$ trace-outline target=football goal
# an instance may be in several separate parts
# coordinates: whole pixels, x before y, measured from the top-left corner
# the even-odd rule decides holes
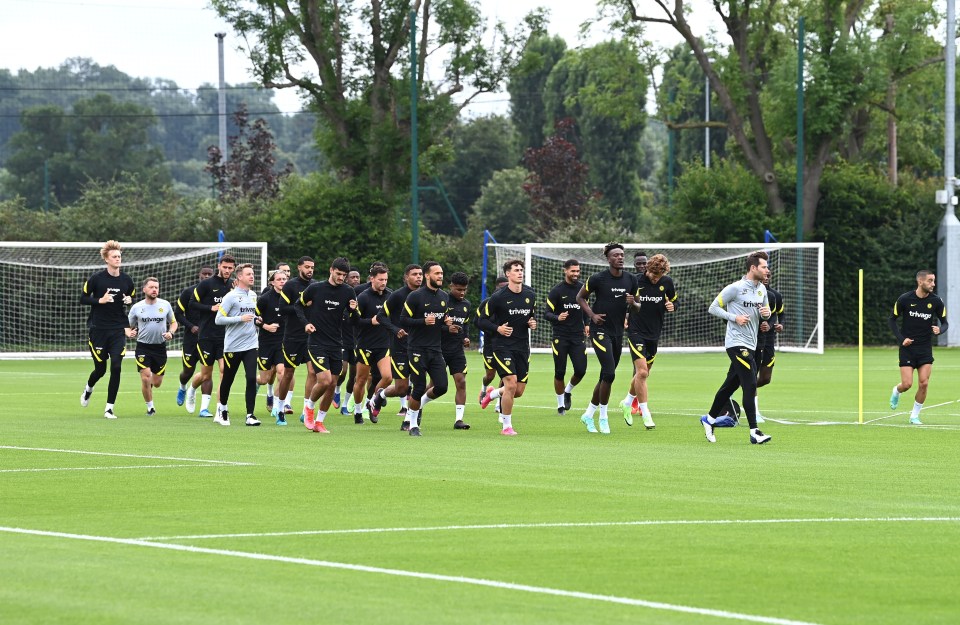
[[[86,344],[88,334],[86,323],[90,308],[79,301],[84,282],[93,274],[106,268],[99,252],[103,242],[66,243],[0,242],[0,358],[84,357],[88,355]],[[267,282],[267,244],[262,242],[186,243],[123,243],[123,271],[130,275],[137,289],[136,301],[141,299],[140,287],[145,277],[156,276],[160,284],[160,297],[174,304],[181,291],[196,282],[200,267],[214,267],[220,255],[228,253],[236,258],[238,263],[253,263],[262,284]],[[169,346],[171,350],[180,350],[182,335],[179,331]]]
[[[625,270],[633,272],[633,259],[638,250],[649,255],[664,253],[670,261],[672,277],[678,291],[677,310],[668,316],[660,343],[661,350],[722,351],[726,324],[706,311],[722,288],[743,276],[745,256],[760,249],[770,254],[771,286],[783,295],[785,328],[778,336],[778,347],[782,350],[823,353],[824,249],[822,243],[684,244],[626,243]],[[536,290],[540,309],[551,288],[563,279],[562,265],[566,259],[576,258],[581,266],[581,281],[609,266],[602,254],[603,243],[578,244],[528,243],[524,244],[488,244],[490,272],[499,271],[505,260],[519,258],[526,263],[525,281]],[[535,351],[549,351],[551,327],[542,322],[532,334],[531,345]]]

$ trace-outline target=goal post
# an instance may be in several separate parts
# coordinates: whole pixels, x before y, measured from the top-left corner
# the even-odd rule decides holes
[[[725,323],[707,312],[710,303],[725,286],[739,279],[744,273],[744,262],[747,254],[764,249],[770,256],[771,286],[784,296],[785,330],[778,335],[778,349],[823,354],[824,343],[824,243],[685,244],[625,243],[625,270],[632,272],[635,252],[643,250],[648,256],[663,252],[671,262],[670,274],[676,285],[678,296],[676,312],[668,314],[660,343],[660,351],[723,351]],[[563,279],[562,265],[566,259],[576,258],[581,265],[581,280],[585,282],[589,276],[609,267],[602,254],[603,244],[526,243],[522,244],[488,244],[486,250],[495,260],[491,272],[498,271],[506,260],[516,258],[525,261],[525,282],[536,290],[541,310],[550,289]],[[542,322],[531,334],[531,347],[536,352],[550,352],[551,326]]]
[[[68,358],[89,356],[86,345],[88,339],[87,320],[90,309],[79,301],[84,282],[94,273],[107,267],[99,254],[104,242],[0,242],[0,359],[35,358]],[[267,279],[267,242],[179,243],[121,242],[123,255],[121,270],[130,275],[137,290],[133,301],[141,299],[140,287],[146,277],[157,277],[160,284],[160,297],[174,304],[181,291],[196,282],[201,266],[215,267],[219,257],[225,253],[235,256],[237,263],[253,263],[261,285],[265,286]],[[182,344],[182,333],[178,332],[168,347],[177,353]]]

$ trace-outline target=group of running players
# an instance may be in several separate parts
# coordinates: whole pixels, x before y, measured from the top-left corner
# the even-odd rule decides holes
[[[495,292],[476,307],[466,298],[470,280],[463,271],[451,274],[445,291],[444,270],[436,261],[405,266],[401,287],[389,290],[390,269],[382,262],[371,264],[366,283],[345,258],[334,259],[325,280],[314,280],[315,261],[306,255],[297,260],[295,276],[284,263],[269,273],[269,285],[260,293],[254,292],[255,268],[223,254],[214,268],[202,267],[196,284],[182,290],[174,305],[159,297],[159,281],[151,276],[142,282],[143,299],[134,305],[135,283],[121,269],[121,244],[109,240],[100,251],[107,267],[85,282],[81,302],[92,307],[88,323],[94,368],[81,395],[81,406],[87,406],[95,385],[111,367],[104,417],[113,419],[126,338],[136,338],[136,358],[147,415],[156,414],[152,390],[161,385],[167,364],[166,344],[181,327],[184,338],[177,404],[194,414],[200,393],[199,416],[230,426],[229,395],[242,365],[245,384],[245,425],[260,426],[254,410],[259,386],[267,386],[267,407],[277,425],[285,425],[292,409],[296,369],[306,364],[301,422],[313,432],[327,433],[326,418],[331,410],[354,416],[355,424],[375,423],[391,397],[399,401],[404,431],[419,437],[425,406],[448,392],[448,371],[454,382],[454,429],[469,430],[465,417],[468,325],[473,322],[484,334],[481,409],[495,402],[503,435],[514,436],[513,405],[524,393],[529,376],[530,330],[537,328],[537,293],[524,282],[524,261],[513,259],[504,263]],[[617,405],[629,427],[637,415],[648,430],[656,427],[649,407],[647,384],[667,315],[677,309],[677,292],[665,254],[634,254],[634,273],[625,269],[625,246],[613,242],[602,249],[608,267],[581,282],[579,261],[570,258],[563,265],[563,279],[546,296],[543,317],[551,326],[557,412],[562,416],[572,409],[573,391],[586,375],[590,347],[599,362],[599,377],[581,421],[588,432],[610,434],[608,407],[625,335],[634,370],[627,394]],[[710,312],[727,319],[731,370],[704,422],[708,440],[715,440],[709,420],[720,416],[735,389],[742,386],[753,442],[766,442],[770,436],[752,434],[761,418],[754,398],[756,387],[769,382],[774,362],[775,333],[783,330],[783,299],[770,288],[765,253],[750,255],[742,283],[733,283],[718,296]],[[214,364],[221,370],[216,405],[212,411]],[[751,290],[753,302],[745,302],[741,291]],[[490,385],[497,374],[500,386]]]

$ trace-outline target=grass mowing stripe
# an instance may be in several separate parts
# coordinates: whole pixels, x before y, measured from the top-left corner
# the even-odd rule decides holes
[[[500,589],[611,603],[732,620],[778,625],[818,625],[810,622],[732,612],[620,597],[519,584],[459,576],[453,576],[353,564],[230,550],[215,549],[140,540],[26,529],[0,526],[0,532],[27,535],[119,544],[177,551],[287,563],[318,567],[472,585]]]
[[[106,470],[141,469],[193,468],[198,467],[222,467],[225,465],[219,464],[201,464],[196,463],[192,464],[147,465],[118,466],[100,467],[66,467],[44,468],[12,469],[0,469],[0,473],[19,473],[42,472],[67,471]]]
[[[358,534],[405,532],[511,529],[578,528],[610,527],[699,525],[782,524],[821,523],[883,523],[906,522],[960,522],[960,517],[879,517],[875,518],[806,518],[784,519],[718,519],[696,520],[655,520],[592,522],[572,522],[501,524],[486,524],[419,527],[367,528],[249,533],[193,535],[141,537],[133,540],[151,541],[238,538]]]
[[[78,450],[46,448],[40,448],[17,446],[0,445],[0,449],[5,449],[25,451],[32,451],[75,454],[101,456],[121,457],[132,458],[166,460],[170,460],[201,463],[207,463],[213,465],[244,466],[256,466],[252,463],[203,459],[175,457],[166,456],[144,455]]]

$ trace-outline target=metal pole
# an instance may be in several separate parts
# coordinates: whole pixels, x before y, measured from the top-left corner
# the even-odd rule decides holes
[[[418,128],[417,115],[418,93],[417,51],[416,46],[416,11],[411,11],[409,15],[410,25],[410,40],[411,60],[410,71],[411,93],[411,216],[412,238],[412,262],[419,265],[419,208],[418,185],[419,181],[418,164]]]
[[[804,71],[803,67],[804,59],[805,18],[800,16],[798,27],[798,55],[797,78],[797,123],[796,190],[796,242],[804,241],[803,209],[804,151]]]
[[[225,162],[227,158],[226,104],[224,57],[224,39],[227,34],[222,32],[214,34],[218,40],[219,80],[218,105],[219,131],[219,146],[221,157],[221,162]]]
[[[943,191],[937,193],[937,199],[945,205],[945,213],[938,230],[938,238],[943,242],[938,251],[937,260],[937,290],[949,311],[960,305],[960,220],[956,217],[955,200],[956,179],[955,158],[956,73],[956,27],[955,0],[947,0],[946,38],[945,45],[945,125],[944,170],[945,186]],[[951,327],[939,339],[939,345],[957,345],[960,341],[960,330]]]
[[[705,127],[705,139],[704,158],[705,168],[710,169],[710,129],[709,125],[710,119],[710,90],[709,75],[705,73],[704,102],[705,100],[705,121],[707,124]]]

